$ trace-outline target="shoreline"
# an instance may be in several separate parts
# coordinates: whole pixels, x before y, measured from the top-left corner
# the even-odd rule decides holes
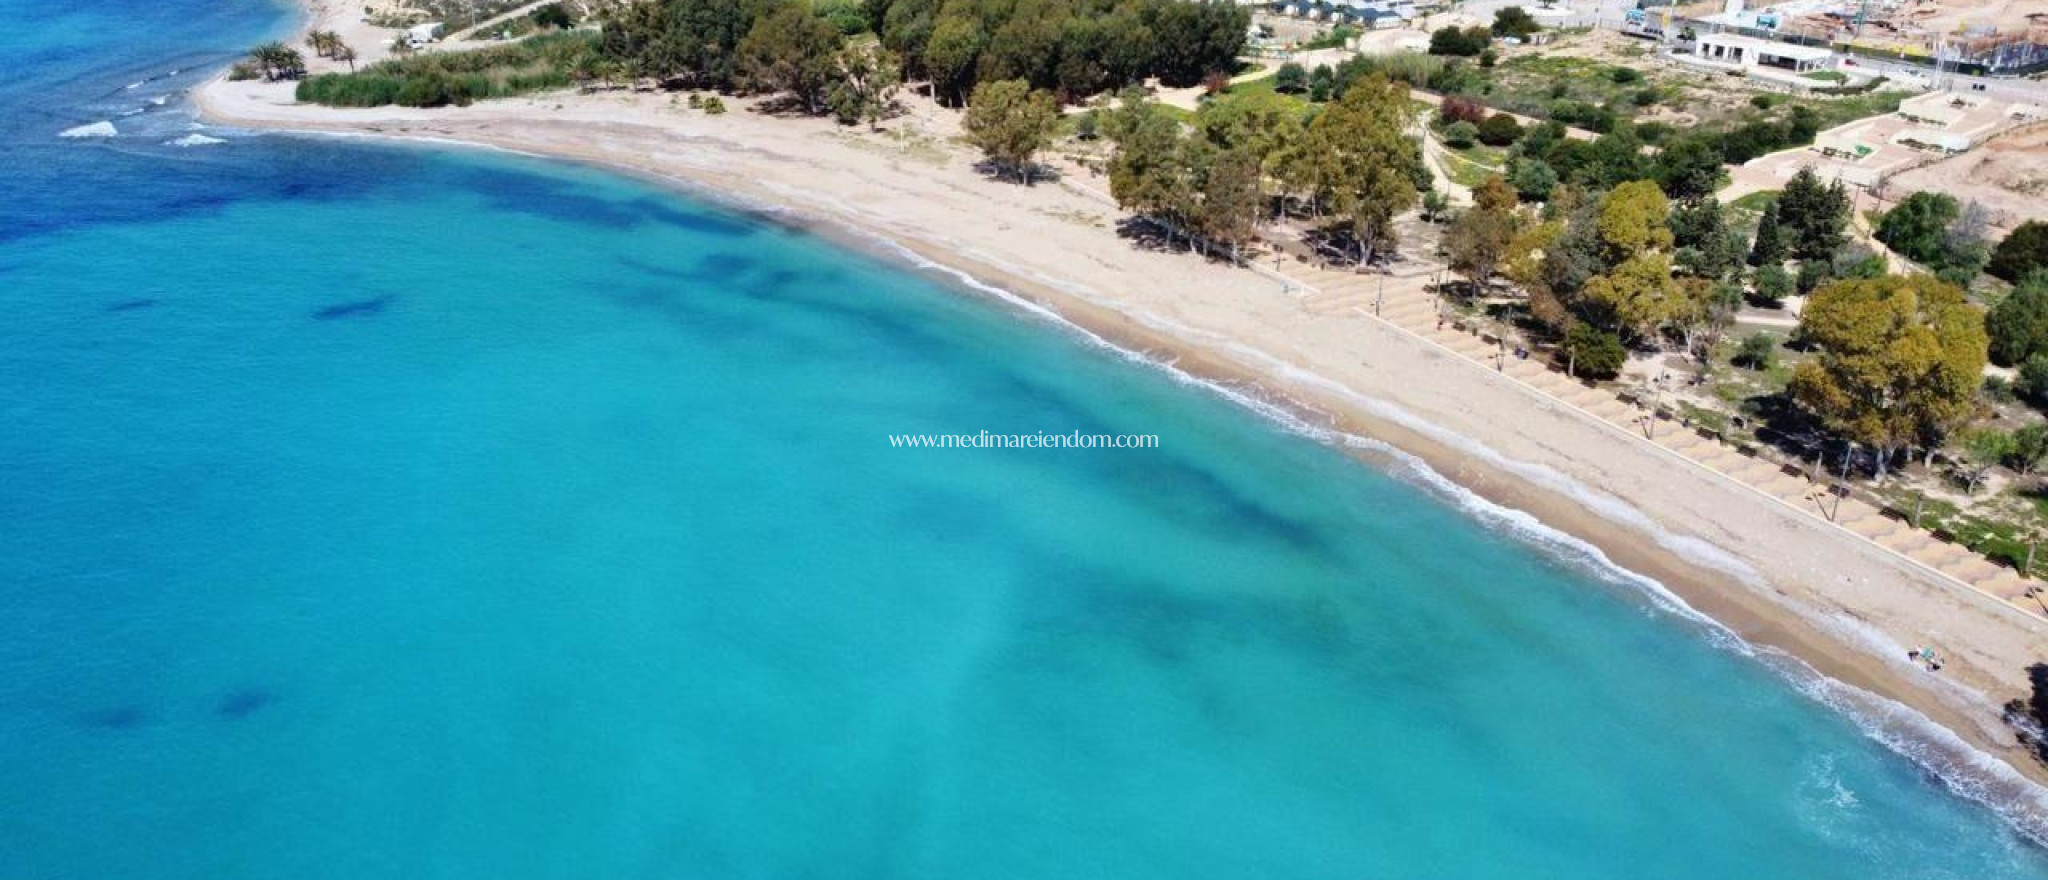
[[[515,128],[522,121],[501,111],[579,98],[543,95],[544,100],[504,102],[484,113],[395,110],[354,114],[320,108],[306,118],[266,118],[217,101],[217,78],[191,94],[202,118],[238,127],[498,150],[546,160],[567,160],[633,176],[732,208],[800,227],[831,241],[902,263],[959,288],[988,287],[979,294],[1028,304],[1076,331],[1217,388],[1242,390],[1313,424],[1386,443],[1493,505],[1529,514],[1547,527],[1588,544],[1619,568],[1648,577],[1749,644],[1783,652],[1830,679],[1911,708],[2040,785],[2048,782],[2048,770],[2021,753],[1995,715],[2004,694],[1930,678],[1917,667],[1849,638],[1823,608],[1802,608],[1798,597],[1773,582],[1780,566],[1756,566],[1764,582],[1738,585],[1729,573],[1681,554],[1554,488],[1498,466],[1361,404],[1359,398],[1404,407],[1379,387],[1344,381],[1252,343],[1219,344],[1191,332],[1175,332],[1161,316],[1062,276],[1058,266],[1019,266],[927,230],[925,234],[873,222],[873,214],[825,195],[805,201],[758,178],[723,173],[720,162],[664,162],[653,154],[606,155],[589,122],[578,127],[577,149]],[[1442,361],[1440,369],[1463,371],[1496,385],[1484,371],[1423,349],[1427,341],[1370,321],[1347,321],[1344,328],[1368,336],[1368,348],[1407,348],[1402,357]],[[1904,565],[1879,548],[1853,546],[1842,533],[1805,536],[1882,568]],[[1197,267],[1236,289],[1271,284],[1249,273],[1205,265]],[[1496,444],[1418,412],[1414,417],[1492,450]],[[796,120],[770,120],[794,138],[818,133]],[[691,133],[653,128],[637,135],[692,143]],[[771,155],[779,143],[739,140],[738,148]],[[1097,228],[1103,247],[1130,251],[1133,245]],[[1594,491],[1610,491],[1610,485],[1565,475]],[[1612,497],[1639,510],[1627,492]],[[1670,519],[1644,512],[1662,528]],[[1500,450],[1506,461],[1527,461]],[[1271,360],[1264,365],[1242,348]]]

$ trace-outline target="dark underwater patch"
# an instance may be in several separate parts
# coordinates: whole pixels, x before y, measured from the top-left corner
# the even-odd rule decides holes
[[[380,313],[397,298],[388,294],[374,298],[337,304],[316,310],[312,315],[314,320],[327,321],[376,315]]]
[[[140,706],[130,705],[112,707],[87,713],[78,719],[83,726],[101,729],[121,731],[135,730],[149,723],[151,717],[147,710]]]
[[[276,695],[263,689],[245,688],[228,693],[221,698],[215,709],[215,714],[219,717],[231,720],[241,720],[269,706],[277,701]]]

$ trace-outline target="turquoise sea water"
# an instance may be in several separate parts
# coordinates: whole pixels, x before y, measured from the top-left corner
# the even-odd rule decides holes
[[[2005,822],[1641,592],[1461,512],[1441,495],[1377,470],[1014,310],[782,228],[593,172],[499,157],[211,131],[226,144],[166,146],[192,132],[173,95],[237,47],[290,26],[283,10],[247,1],[92,2],[20,8],[1,51],[0,142],[0,449],[0,878],[1729,878],[2040,878],[2048,861]],[[889,433],[986,431],[1159,434],[1156,450],[899,450]],[[105,118],[119,136],[65,139],[58,132]]]

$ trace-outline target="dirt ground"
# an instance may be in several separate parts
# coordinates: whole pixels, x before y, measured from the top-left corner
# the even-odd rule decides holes
[[[1991,211],[1991,225],[2005,232],[2024,221],[2048,219],[2048,125],[2019,130],[2003,135],[1970,152],[1897,175],[1887,182],[1885,195],[1895,199],[1919,190],[1949,193],[1964,202],[1975,200]]]

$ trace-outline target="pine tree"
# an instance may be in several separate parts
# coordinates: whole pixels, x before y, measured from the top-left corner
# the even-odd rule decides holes
[[[1782,263],[1786,253],[1784,233],[1780,225],[1778,204],[1774,201],[1766,207],[1760,220],[1747,261],[1752,266],[1762,266]]]

